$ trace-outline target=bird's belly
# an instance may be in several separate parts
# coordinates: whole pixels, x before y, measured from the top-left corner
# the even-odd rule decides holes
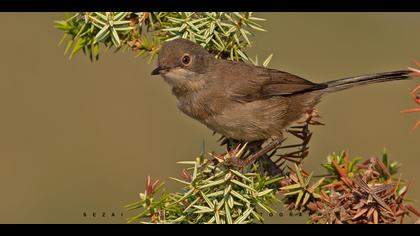
[[[256,101],[247,103],[236,103],[230,107],[226,107],[221,113],[207,118],[204,123],[211,129],[229,138],[249,142],[269,138],[274,136],[281,137],[283,129],[285,128],[284,118],[287,109],[286,100],[280,99],[269,99],[267,100]]]

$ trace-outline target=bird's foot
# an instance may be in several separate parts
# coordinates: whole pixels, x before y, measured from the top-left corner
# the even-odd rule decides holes
[[[271,142],[264,147],[255,152],[248,155],[246,159],[242,159],[239,157],[232,158],[229,164],[239,168],[243,168],[251,165],[260,158],[263,161],[259,163],[264,165],[261,166],[267,165],[265,166],[269,169],[265,169],[270,175],[270,171],[274,176],[274,172],[278,172],[274,170],[274,166],[267,167],[271,164],[268,162],[272,162],[270,158],[274,155],[276,150],[281,146],[285,139],[275,138],[271,141]]]

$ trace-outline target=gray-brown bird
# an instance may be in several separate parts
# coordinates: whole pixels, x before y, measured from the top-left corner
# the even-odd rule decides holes
[[[177,39],[163,44],[158,57],[158,67],[153,71],[152,75],[160,74],[167,83],[171,85],[173,93],[178,101],[177,106],[182,112],[206,125],[210,129],[231,139],[247,142],[271,139],[282,139],[282,135],[285,129],[313,110],[323,94],[342,90],[362,85],[383,82],[408,79],[411,71],[403,70],[344,78],[324,83],[314,83],[295,75],[281,71],[239,62],[217,59],[198,44],[185,39]]]

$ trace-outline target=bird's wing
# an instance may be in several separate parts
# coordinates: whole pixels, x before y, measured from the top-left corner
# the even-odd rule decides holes
[[[244,67],[240,70],[247,72],[235,77],[243,77],[228,81],[232,99],[242,102],[247,102],[265,99],[275,96],[286,96],[298,93],[321,89],[327,87],[325,84],[317,84],[304,79],[298,76],[282,71],[261,67],[255,67],[250,65],[242,64],[241,67]]]

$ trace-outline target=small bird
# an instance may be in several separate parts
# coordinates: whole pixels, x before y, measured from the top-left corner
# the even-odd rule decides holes
[[[326,93],[334,92],[363,85],[391,81],[408,79],[412,70],[402,70],[344,78],[323,83],[314,83],[295,75],[282,71],[230,60],[217,59],[200,45],[185,39],[177,39],[163,43],[158,56],[158,67],[152,71],[152,75],[160,74],[163,78],[172,88],[172,93],[176,96],[178,108],[187,115],[199,121],[215,132],[223,135],[228,138],[242,142],[252,142],[270,139],[277,140],[282,140],[284,130],[300,119],[314,110],[315,105],[319,103],[322,95]]]

